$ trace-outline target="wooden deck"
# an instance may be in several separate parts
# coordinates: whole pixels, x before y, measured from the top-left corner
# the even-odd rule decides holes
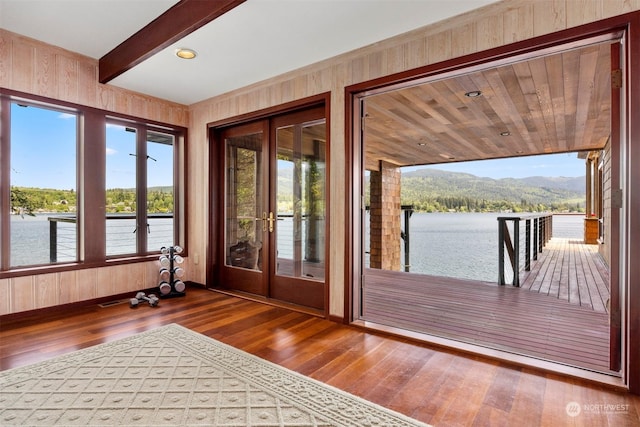
[[[608,302],[610,294],[609,283],[609,270],[598,251],[598,245],[588,245],[577,239],[557,238],[553,237],[546,245],[543,250],[538,256],[538,260],[532,264],[531,271],[521,273],[521,288],[531,291],[536,292],[600,312],[608,312]]]
[[[365,276],[365,284],[363,294],[363,320],[406,330],[445,338],[586,369],[613,374],[609,369],[609,329],[607,313],[578,305],[557,297],[551,297],[543,292],[530,292],[525,289],[488,283],[431,276],[367,269]]]

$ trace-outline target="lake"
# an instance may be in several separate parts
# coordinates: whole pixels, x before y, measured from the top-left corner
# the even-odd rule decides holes
[[[49,243],[50,224],[49,217],[64,218],[74,218],[74,215],[66,214],[39,214],[35,216],[26,216],[11,215],[11,266],[46,264],[50,262]],[[134,219],[133,218],[107,220],[107,246],[106,250],[108,255],[117,255],[134,253],[136,246],[136,224]],[[58,262],[74,262],[76,258],[76,224],[69,222],[57,222],[58,245],[57,258]],[[173,241],[172,233],[173,225],[173,218],[149,218],[149,227],[147,231],[148,247],[159,250],[163,246],[171,246]]]
[[[498,279],[498,216],[508,216],[507,214],[489,213],[414,213],[410,219],[410,272],[492,282],[496,283]],[[582,239],[583,227],[583,215],[553,215],[553,231],[555,237]],[[512,272],[506,272],[507,281],[512,280]],[[402,252],[400,260],[404,261],[404,245],[401,244]],[[521,236],[524,236],[524,221],[521,227]]]
[[[414,213],[410,220],[410,272],[493,282],[497,282],[498,272],[498,224],[497,217],[505,214],[487,213]],[[39,215],[35,217],[11,216],[12,242],[12,266],[49,263],[49,222],[47,218],[55,215]],[[107,242],[108,254],[132,253],[135,249],[135,222],[131,218],[107,221],[107,232],[110,237]],[[583,239],[583,215],[553,215],[553,230],[556,237]],[[75,257],[75,224],[59,222],[58,229],[59,261],[73,261]],[[150,219],[149,247],[159,249],[163,246],[171,246],[171,218]],[[292,235],[290,219],[277,224],[282,237]],[[287,248],[279,241],[282,256],[287,257]],[[404,260],[403,252],[400,260]]]

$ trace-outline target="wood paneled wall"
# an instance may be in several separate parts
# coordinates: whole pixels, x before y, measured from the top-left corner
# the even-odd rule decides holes
[[[0,87],[45,97],[185,127],[189,125],[189,110],[187,106],[169,102],[119,88],[98,83],[98,61],[81,55],[0,29]],[[136,291],[154,286],[157,282],[157,267],[153,261],[143,263],[19,277],[0,280],[0,315],[14,313]]]
[[[344,317],[344,286],[345,228],[346,201],[343,196],[344,175],[350,170],[345,161],[345,123],[344,88],[353,84],[595,21],[640,9],[640,0],[506,0],[372,45],[187,107],[99,83],[96,60],[0,29],[0,87],[182,126],[189,127],[188,176],[189,205],[187,211],[189,256],[186,261],[187,279],[202,283],[206,280],[206,257],[208,221],[208,138],[205,124],[331,91],[331,156],[330,197],[331,233],[328,240],[330,247],[330,315]],[[100,297],[150,287],[155,281],[156,266],[152,263],[144,263],[0,280],[0,315]]]
[[[189,107],[108,85],[98,84],[98,61],[94,59],[1,29],[0,30],[0,87],[114,112],[186,127],[188,123]]]
[[[325,92],[331,91],[331,137],[330,204],[331,234],[328,240],[330,247],[330,315],[344,317],[344,289],[345,229],[346,201],[344,197],[344,176],[350,169],[345,163],[345,131],[344,90],[346,86],[400,72],[588,23],[640,9],[640,0],[507,0],[461,15],[277,77],[191,106],[190,135],[189,187],[193,194],[206,194],[207,161],[208,155],[206,124]],[[191,230],[205,230],[207,223],[207,199],[192,199],[189,215]],[[191,232],[189,243],[191,253],[206,253],[206,232]],[[204,281],[204,265],[194,280]]]

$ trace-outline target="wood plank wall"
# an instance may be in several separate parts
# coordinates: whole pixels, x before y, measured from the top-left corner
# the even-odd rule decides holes
[[[363,48],[191,106],[190,127],[191,146],[189,188],[199,194],[206,194],[207,161],[208,157],[206,124],[212,122],[274,106],[327,91],[331,91],[331,118],[330,141],[331,146],[330,201],[331,234],[328,240],[330,247],[330,316],[343,317],[344,295],[345,223],[341,220],[346,214],[343,184],[345,175],[349,170],[344,161],[345,145],[345,133],[344,88],[350,85],[496,47],[562,30],[640,9],[640,0],[506,0]],[[207,201],[203,198],[192,202],[189,218],[192,231],[204,229],[207,221]],[[205,254],[207,233],[191,233],[189,243],[191,252]],[[194,280],[203,282],[205,272],[200,270]]]
[[[343,318],[344,295],[345,223],[346,203],[342,186],[348,169],[344,161],[345,145],[344,88],[353,84],[595,21],[640,9],[640,0],[507,0],[375,44],[187,107],[98,83],[96,60],[0,29],[0,87],[48,97],[148,119],[189,127],[188,170],[187,186],[190,195],[187,216],[189,223],[188,245],[190,253],[185,266],[188,280],[204,283],[206,279],[206,257],[208,220],[208,141],[205,124],[325,92],[331,92],[331,158],[330,195],[331,234],[328,240],[330,247],[330,315]],[[153,262],[7,279],[0,279],[0,315],[90,299],[150,287],[156,272]]]
[[[189,107],[136,93],[113,86],[98,84],[98,60],[0,29],[0,87],[22,92],[175,125],[189,126]],[[137,291],[157,284],[157,267],[151,262],[109,267],[0,279],[0,315],[14,313]]]
[[[98,84],[98,60],[1,29],[0,30],[0,87],[59,100],[180,126],[188,126],[189,107],[108,85]]]

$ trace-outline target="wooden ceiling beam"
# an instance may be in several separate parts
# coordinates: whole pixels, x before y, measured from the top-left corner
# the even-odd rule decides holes
[[[245,2],[247,0],[181,0],[157,18],[115,48],[99,59],[99,82],[105,84],[175,42],[212,21],[232,9]]]

